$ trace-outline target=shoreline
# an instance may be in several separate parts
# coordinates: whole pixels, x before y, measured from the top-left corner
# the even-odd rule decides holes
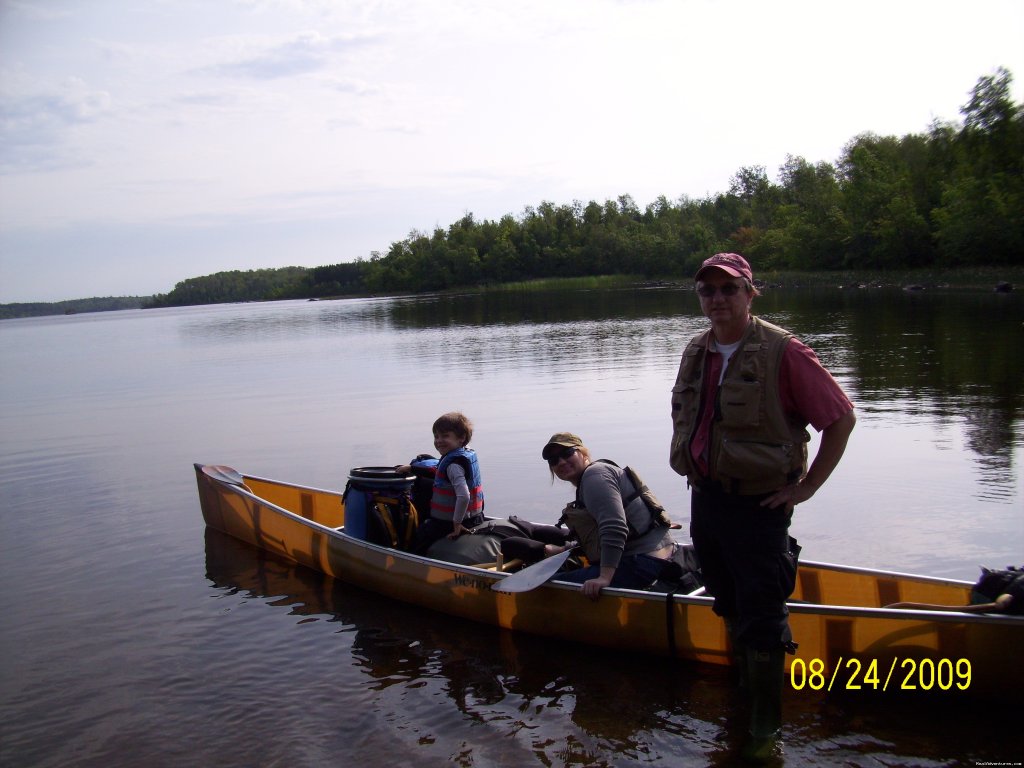
[[[811,272],[770,271],[755,274],[755,284],[761,289],[787,289],[808,288],[854,290],[897,289],[906,291],[957,290],[996,293],[1010,293],[1024,289],[1024,265],[963,268],[925,268],[910,270],[854,270]],[[692,287],[692,280],[672,278],[649,278],[636,275],[604,275],[586,277],[544,278],[515,282],[461,287],[420,293],[401,292],[390,294],[371,293],[313,297],[305,300],[324,301],[358,298],[404,297],[427,295],[453,295],[478,292],[491,293],[529,291]],[[129,307],[94,310],[74,308],[69,311],[69,305],[95,301],[94,297],[60,302],[25,302],[0,304],[0,319],[134,309]],[[33,306],[33,312],[5,314],[2,309]],[[110,301],[135,299],[140,297],[113,297]],[[41,306],[51,307],[53,311],[39,312]],[[290,298],[269,300],[298,300]]]

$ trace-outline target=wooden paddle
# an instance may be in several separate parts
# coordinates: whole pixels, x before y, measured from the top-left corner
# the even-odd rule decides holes
[[[973,613],[1004,612],[1009,605],[1013,598],[1008,594],[1002,594],[994,602],[979,604],[973,604],[965,606],[951,606],[932,604],[904,602],[888,605],[884,608],[926,610]]]
[[[212,478],[231,485],[239,486],[247,491],[252,492],[245,483],[242,475],[237,471],[229,466],[221,465],[204,465],[202,468],[203,473]]]
[[[533,590],[550,580],[571,555],[571,548],[548,558],[543,559],[537,563],[510,575],[492,585],[492,590],[507,593],[515,593]]]

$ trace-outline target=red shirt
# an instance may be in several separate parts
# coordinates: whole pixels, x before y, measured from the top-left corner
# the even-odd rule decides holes
[[[780,368],[779,381],[780,398],[786,414],[795,414],[819,432],[826,428],[854,408],[853,403],[828,371],[821,364],[813,350],[793,337],[785,348]]]
[[[833,377],[820,363],[815,353],[798,339],[792,337],[784,350],[780,366],[778,387],[783,410],[819,432],[853,409],[853,404]],[[691,444],[691,452],[702,474],[707,474],[706,454],[722,365],[722,355],[709,347],[706,357],[700,421]]]

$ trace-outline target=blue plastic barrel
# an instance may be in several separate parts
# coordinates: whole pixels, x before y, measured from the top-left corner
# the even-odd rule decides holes
[[[344,497],[345,512],[344,527],[345,533],[360,540],[366,540],[368,522],[367,491],[399,494],[411,491],[415,476],[399,474],[394,467],[359,467],[350,470]]]

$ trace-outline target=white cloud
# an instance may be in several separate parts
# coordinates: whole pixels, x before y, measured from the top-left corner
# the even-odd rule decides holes
[[[265,80],[293,77],[328,70],[335,56],[341,54],[352,54],[361,48],[373,44],[372,36],[325,37],[314,31],[301,33],[290,40],[255,51],[249,56],[209,67],[204,71],[209,74]]]
[[[47,84],[34,87],[23,77],[4,75],[5,86],[0,92],[0,174],[37,171],[44,172],[81,165],[82,161],[65,149],[71,133],[78,127],[98,120],[109,110],[111,101],[109,92],[91,89],[78,77],[70,77],[52,86]]]

